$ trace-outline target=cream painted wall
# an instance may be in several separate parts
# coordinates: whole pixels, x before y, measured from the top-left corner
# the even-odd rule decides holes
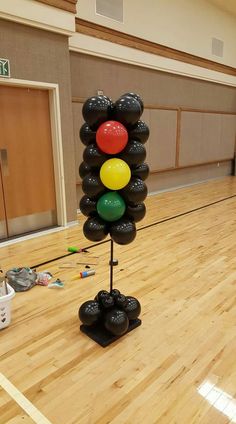
[[[68,35],[72,35],[75,30],[75,25],[74,14],[54,7],[52,7],[34,0],[0,0],[0,18],[7,19],[5,20],[13,21],[27,25],[51,31]]]
[[[112,43],[107,41],[84,35],[76,32],[72,37],[69,38],[69,47],[71,51],[82,53],[89,55],[96,56],[120,62],[128,63],[134,65],[170,73],[182,75],[193,78],[201,79],[221,84],[236,86],[236,77],[228,74],[226,74],[197,66],[159,56],[131,48]]]
[[[83,19],[90,21],[136,36],[183,51],[228,65],[236,67],[236,17],[222,10],[205,0],[124,0],[124,23],[117,22],[111,19],[95,14],[95,7],[96,0],[79,0],[77,7],[78,12],[77,16]],[[223,59],[211,54],[212,37],[218,38],[224,42],[224,54]]]

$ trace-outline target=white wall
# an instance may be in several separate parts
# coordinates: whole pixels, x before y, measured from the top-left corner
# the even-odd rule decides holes
[[[33,0],[0,0],[0,18],[21,23],[27,25],[44,29],[50,31],[56,32],[68,35],[72,35],[75,30],[75,25],[74,14]]]
[[[77,16],[83,19],[90,21],[136,36],[183,51],[228,65],[236,67],[236,17],[225,12],[205,0],[124,0],[124,23],[117,22],[111,19],[95,14],[95,7],[96,0],[79,0],[77,7],[78,12]],[[223,59],[211,54],[212,37],[218,38],[224,42],[224,54]]]

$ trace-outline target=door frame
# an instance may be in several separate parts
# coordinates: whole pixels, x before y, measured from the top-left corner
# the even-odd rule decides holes
[[[64,167],[62,141],[61,122],[59,95],[59,88],[58,84],[16,79],[4,79],[0,77],[0,85],[40,89],[45,90],[49,92],[49,104],[50,112],[51,132],[52,140],[53,162],[56,198],[57,220],[58,226],[67,226],[66,198],[65,193]]]

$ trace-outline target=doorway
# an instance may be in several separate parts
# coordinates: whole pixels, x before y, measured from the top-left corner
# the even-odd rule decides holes
[[[0,169],[0,241],[20,235],[58,225],[56,194],[54,172],[50,109],[49,90],[26,87],[0,85]]]

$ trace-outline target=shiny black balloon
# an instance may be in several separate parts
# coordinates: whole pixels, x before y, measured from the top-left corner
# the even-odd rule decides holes
[[[80,306],[78,314],[79,316],[80,321],[85,325],[89,326],[94,324],[95,323],[100,319],[102,314],[100,306],[98,302],[93,300],[90,300],[85,302]]]
[[[144,217],[146,213],[146,208],[144,203],[141,203],[137,204],[133,204],[127,205],[125,215],[135,222],[137,222],[141,221]]]
[[[112,289],[111,294],[111,296],[115,299],[120,295],[120,291],[117,289]]]
[[[130,243],[135,239],[136,235],[136,228],[134,223],[130,220],[127,218],[123,217],[119,220],[114,222],[110,225],[110,235],[114,242],[118,244],[125,245]]]
[[[98,217],[91,217],[93,218],[88,218],[85,222],[83,226],[83,232],[86,238],[90,240],[91,241],[97,242],[102,240],[106,237],[108,233],[108,229],[105,222]]]
[[[114,302],[115,304],[113,297],[110,295],[107,296],[102,298],[101,302],[102,306],[104,309],[108,309],[114,306]]]
[[[102,194],[105,192],[105,188],[101,181],[99,176],[94,174],[90,174],[85,176],[82,182],[82,189],[84,193],[88,196],[92,198]]]
[[[86,175],[90,174],[91,170],[91,168],[87,163],[83,161],[83,163],[82,161],[79,167],[79,174],[82,180]]]
[[[88,145],[91,143],[95,143],[96,141],[96,131],[92,130],[87,123],[85,123],[81,126],[80,131],[80,139],[84,145]]]
[[[119,154],[120,159],[124,160],[129,166],[142,164],[141,163],[145,160],[146,156],[146,150],[142,143],[138,141],[134,140],[130,140],[127,144],[125,148],[121,153],[120,156]]]
[[[129,130],[129,138],[131,139],[135,139],[139,141],[144,144],[148,140],[149,134],[149,129],[147,125],[144,121],[140,120],[139,120],[132,129]]]
[[[141,115],[141,108],[139,102],[134,98],[130,96],[124,96],[126,97],[122,97],[116,101],[114,105],[114,109],[113,113],[114,119],[120,122],[125,126],[128,128],[131,127],[136,124],[139,119]]]
[[[93,144],[88,145],[84,150],[83,155],[84,162],[88,164],[88,166],[93,167],[101,167],[104,162],[108,159],[108,156],[103,153],[98,147],[97,145],[92,143]]]
[[[144,201],[147,195],[147,187],[145,183],[139,178],[134,178],[132,177],[129,183],[121,190],[119,192],[126,201],[127,202],[136,204]]]
[[[144,106],[142,99],[139,94],[131,92],[127,93],[126,93],[122,95],[122,97],[126,96],[130,96],[136,99],[139,103],[141,108],[141,112],[143,112]]]
[[[149,174],[149,167],[147,163],[142,163],[141,165],[135,166],[131,168],[131,172],[133,177],[138,177],[142,179],[143,181],[147,179]]]
[[[127,302],[126,296],[122,294],[120,294],[120,295],[116,297],[115,302],[115,303],[117,307],[122,309],[123,308],[126,306]]]
[[[141,312],[141,306],[138,300],[135,298],[131,296],[126,296],[127,302],[124,308],[123,308],[127,315],[130,320],[137,319]]]
[[[111,98],[105,95],[102,95],[102,97],[110,102],[112,106],[113,103]]]
[[[110,294],[108,291],[104,290],[100,290],[96,296],[95,299],[97,301],[101,304],[103,303],[101,303],[103,299],[104,298],[105,298],[111,295]]]
[[[91,216],[96,215],[96,200],[92,199],[86,195],[84,195],[81,199],[79,204],[79,208],[82,214],[86,216]]]
[[[95,96],[86,100],[83,106],[82,111],[83,117],[86,122],[91,128],[93,130],[97,129],[99,125],[100,125],[107,120],[108,120],[109,116],[109,112],[112,104],[110,100],[105,96]]]
[[[114,335],[119,336],[123,335],[127,330],[129,325],[129,321],[127,316],[125,312],[117,309],[114,309],[107,313],[107,314],[105,318],[105,328]]]

